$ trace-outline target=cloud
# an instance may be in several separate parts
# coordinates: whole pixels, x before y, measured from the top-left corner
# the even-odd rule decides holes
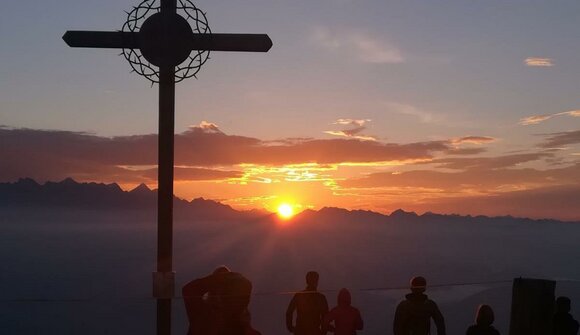
[[[454,147],[446,151],[447,155],[476,155],[487,151],[487,149],[480,147],[460,147],[463,145],[475,145],[479,146],[497,141],[497,139],[492,137],[484,136],[466,136],[462,137],[454,138],[450,140]]]
[[[535,67],[550,67],[554,66],[554,64],[553,59],[549,58],[533,57],[529,57],[524,60],[524,62],[526,66]]]
[[[222,168],[246,163],[264,165],[279,165],[308,163],[331,164],[353,163],[358,164],[427,160],[431,160],[437,153],[444,153],[452,148],[451,141],[432,141],[402,144],[360,140],[355,138],[333,139],[296,139],[275,142],[263,141],[256,138],[223,134],[216,125],[210,125],[192,127],[183,133],[175,134],[175,165],[184,168],[176,172],[185,179],[198,180],[205,178],[218,179],[235,176],[238,172]],[[80,132],[6,128],[0,128],[0,156],[2,160],[0,180],[12,180],[22,177],[32,177],[41,180],[53,180],[71,176],[81,180],[138,181],[152,177],[153,172],[142,171],[157,165],[157,136],[153,134],[128,136],[106,137]],[[352,137],[357,136],[357,131],[351,129],[348,134]],[[140,167],[132,170],[126,167]]]
[[[580,163],[568,167],[543,170],[528,168],[472,169],[460,171],[448,172],[432,170],[415,170],[395,173],[389,172],[383,172],[373,173],[360,178],[353,178],[338,182],[342,187],[353,188],[407,187],[430,189],[440,189],[450,193],[476,189],[482,192],[497,192],[522,188],[524,186],[580,184]]]
[[[527,126],[528,125],[535,125],[550,119],[558,116],[562,116],[566,115],[574,117],[580,117],[580,110],[574,110],[570,111],[551,114],[540,115],[536,115],[527,117],[520,119],[519,124]]]
[[[364,126],[364,125],[372,120],[368,119],[345,119],[341,118],[334,122],[333,124],[344,125],[350,125],[360,127]]]
[[[239,178],[243,176],[243,171],[236,171],[222,170],[203,168],[179,167],[174,167],[174,181],[208,181],[225,180],[233,178]],[[145,170],[138,175],[153,181],[156,181],[158,172],[157,168]]]
[[[313,37],[314,42],[326,48],[348,53],[353,53],[360,60],[366,63],[383,64],[388,64],[401,63],[405,61],[401,51],[397,48],[385,41],[376,38],[367,33],[362,32],[344,31],[334,31],[325,27],[319,27],[314,30]]]
[[[442,122],[441,117],[430,112],[422,110],[414,106],[407,104],[389,102],[385,104],[385,105],[388,110],[397,113],[405,115],[410,115],[419,118],[420,122],[427,123]]]
[[[357,128],[348,130],[330,131],[324,131],[324,133],[331,135],[344,137],[351,138],[364,141],[374,141],[378,140],[373,136],[357,135],[355,135],[366,128],[362,127],[361,128]]]
[[[531,125],[538,124],[551,118],[555,115],[553,114],[549,114],[551,115],[536,115],[527,117],[520,119],[519,124],[522,125]]]
[[[350,43],[356,47],[359,52],[359,56],[364,62],[381,64],[384,63],[401,63],[405,61],[400,50],[394,47],[367,35],[360,34],[350,35]]]
[[[487,149],[479,147],[473,147],[471,148],[451,148],[445,152],[449,155],[475,155],[483,153],[487,151]]]
[[[384,143],[346,138],[342,139],[317,139],[297,140],[278,144],[249,137],[221,134],[209,134],[193,128],[184,133],[176,135],[176,164],[204,166],[241,164],[246,163],[269,165],[298,164],[307,162],[326,163],[359,162],[376,162],[431,158],[434,153],[449,149],[449,143],[442,141],[435,141],[404,144]]]
[[[357,194],[359,198],[371,197],[375,203],[383,203],[387,206],[400,206],[417,211],[431,211],[445,213],[500,215],[510,214],[525,217],[543,218],[547,217],[571,220],[580,220],[580,215],[577,209],[577,196],[580,191],[580,162],[567,167],[547,169],[521,168],[508,167],[504,168],[483,168],[449,172],[433,170],[417,170],[398,172],[382,172],[372,173],[363,177],[346,179],[338,181],[338,187],[352,194]]]
[[[575,131],[562,132],[547,134],[545,134],[546,138],[539,146],[543,148],[558,148],[563,147],[569,145],[580,144],[580,129]]]
[[[452,140],[454,144],[473,144],[480,145],[494,142],[497,140],[496,139],[492,137],[480,136],[467,136],[465,137],[457,138]]]
[[[539,219],[548,218],[556,218],[561,220],[580,221],[580,213],[578,210],[578,194],[580,194],[580,185],[576,184],[574,185],[563,185],[529,189],[493,194],[468,197],[444,198],[434,198],[424,202],[421,206],[426,210],[447,213],[470,214],[475,215],[480,214],[493,216],[504,215],[512,215],[518,217],[526,217]]]
[[[204,121],[202,121],[199,125],[195,126],[190,126],[191,129],[199,129],[205,132],[207,132],[222,133],[222,132],[216,124],[210,122]]]
[[[359,134],[366,129],[365,124],[371,121],[370,119],[339,119],[332,124],[344,125],[348,125],[353,126],[349,129],[337,130],[332,130],[324,131],[324,133],[335,136],[344,137],[366,141],[375,141],[378,139],[374,136],[365,135]]]
[[[458,170],[479,169],[496,169],[514,167],[524,163],[531,162],[555,156],[551,153],[537,152],[539,153],[531,153],[513,154],[493,157],[457,158],[444,158],[432,160],[430,163],[437,164],[441,168]]]

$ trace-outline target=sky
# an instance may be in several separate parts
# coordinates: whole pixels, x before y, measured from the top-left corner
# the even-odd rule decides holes
[[[284,201],[299,209],[333,206],[389,213],[398,208],[412,211],[580,219],[580,59],[580,36],[577,25],[578,1],[437,1],[271,0],[217,1],[201,0],[194,3],[206,12],[212,32],[267,33],[275,44],[269,53],[213,53],[196,78],[178,84],[176,98],[176,195],[188,199],[199,197],[215,199],[241,209],[275,208]],[[157,87],[132,72],[118,50],[71,49],[60,39],[66,30],[116,30],[122,28],[128,10],[139,2],[122,0],[78,1],[17,1],[5,4],[0,14],[0,98],[0,182],[11,182],[27,176],[42,182],[72,177],[78,181],[115,182],[128,190],[142,183],[156,188]]]

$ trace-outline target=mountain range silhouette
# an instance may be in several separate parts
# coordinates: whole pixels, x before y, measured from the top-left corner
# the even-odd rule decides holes
[[[123,210],[146,211],[155,211],[157,204],[157,190],[142,184],[129,191],[125,191],[116,183],[107,184],[94,182],[86,183],[80,183],[71,178],[67,178],[59,182],[48,182],[41,184],[30,178],[22,178],[12,183],[0,183],[0,209],[31,210],[46,208],[59,209],[79,209],[109,211]],[[343,208],[329,207],[324,207],[318,210],[307,209],[293,217],[292,222],[309,223],[323,222],[382,223],[443,223],[447,222],[478,223],[553,223],[572,222],[552,219],[535,219],[514,217],[509,215],[492,217],[481,215],[474,216],[468,215],[425,213],[421,215],[401,209],[393,211],[389,215],[367,210],[348,210]],[[264,219],[277,220],[276,215],[265,210],[256,209],[247,211],[237,210],[228,205],[212,200],[197,198],[189,201],[174,196],[174,211],[177,218],[212,220],[224,220],[243,221]]]

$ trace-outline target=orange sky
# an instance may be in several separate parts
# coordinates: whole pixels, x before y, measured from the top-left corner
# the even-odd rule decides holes
[[[527,149],[505,153],[495,153],[495,147],[501,144],[501,138],[477,135],[409,143],[398,143],[357,138],[360,134],[320,139],[309,138],[266,141],[251,137],[225,134],[215,123],[203,122],[176,136],[175,193],[184,199],[200,197],[218,200],[240,209],[263,208],[275,210],[281,202],[293,204],[298,210],[328,206],[372,210],[387,213],[399,208],[420,212],[431,211],[445,213],[502,215],[508,214],[538,218],[580,219],[578,196],[580,188],[580,168],[574,148],[580,140],[580,130],[533,136],[536,141]],[[39,181],[58,180],[71,177],[79,181],[116,182],[128,190],[142,183],[156,188],[156,135],[105,137],[84,133],[11,128],[0,128],[0,135],[4,144],[0,149],[4,161],[0,178],[8,181],[31,176]],[[361,122],[353,122],[342,127],[346,134]]]

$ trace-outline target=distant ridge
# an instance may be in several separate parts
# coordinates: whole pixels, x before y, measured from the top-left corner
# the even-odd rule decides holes
[[[580,222],[551,219],[537,219],[513,217],[509,215],[492,217],[483,215],[474,216],[470,215],[446,214],[438,214],[429,212],[419,215],[414,212],[410,212],[399,209],[394,211],[389,215],[366,210],[348,210],[343,208],[329,207],[325,207],[317,211],[308,209],[297,215],[293,220],[305,223],[340,222],[363,223],[382,223],[405,224],[415,223],[422,224],[455,223],[475,224],[476,223],[492,224],[507,223],[575,223],[580,224]]]
[[[132,190],[125,191],[116,183],[109,184],[99,183],[79,183],[69,177],[60,182],[47,182],[42,185],[29,178],[23,178],[13,183],[0,183],[0,208],[16,208],[23,209],[46,208],[68,208],[110,211],[117,210],[124,210],[155,211],[157,204],[157,190],[152,190],[143,183]],[[189,201],[174,197],[174,208],[176,217],[194,217],[200,219],[233,220],[248,219],[264,214],[256,211],[237,211],[229,206],[216,201],[197,198]]]
[[[60,182],[48,182],[41,184],[30,178],[23,178],[13,183],[0,183],[0,208],[8,209],[67,208],[110,211],[121,210],[156,211],[157,190],[151,190],[147,185],[142,184],[129,191],[123,191],[116,182],[111,184],[97,183],[79,183],[71,178],[67,178]],[[428,212],[421,215],[399,209],[394,211],[389,215],[366,210],[348,210],[343,208],[329,207],[324,207],[317,211],[308,209],[295,216],[292,221],[298,223],[393,223],[397,224],[420,223],[432,224],[442,223],[561,223],[565,221],[550,219],[542,219],[516,218],[508,215],[496,217],[449,214],[439,214]],[[175,217],[180,218],[206,220],[222,220],[241,221],[263,219],[272,221],[276,219],[275,215],[264,210],[239,211],[217,201],[199,198],[189,201],[174,197]]]

